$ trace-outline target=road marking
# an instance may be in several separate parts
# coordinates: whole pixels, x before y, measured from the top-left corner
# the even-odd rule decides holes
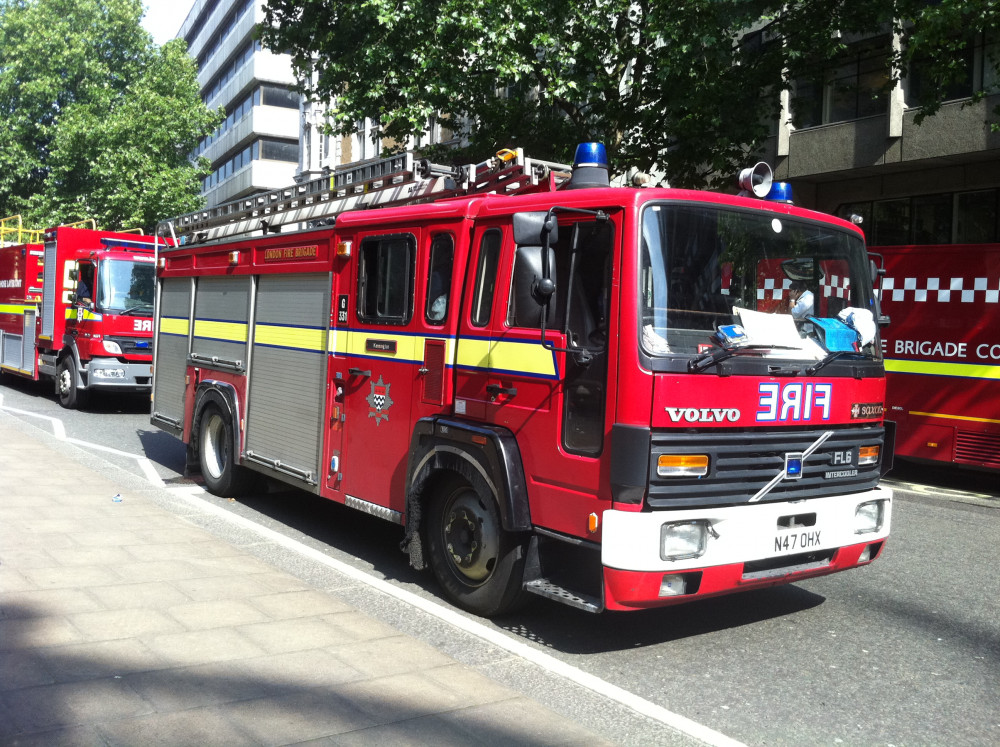
[[[198,486],[167,488],[169,493],[185,501],[199,510],[243,527],[272,542],[322,564],[346,576],[421,610],[524,659],[549,672],[553,673],[631,709],[640,714],[713,747],[744,747],[742,743],[688,718],[673,712],[593,675],[474,620],[470,620],[457,612],[331,557],[318,550],[200,498],[205,492]]]
[[[53,435],[57,440],[90,449],[100,451],[135,460],[148,481],[158,487],[164,487],[165,484],[156,471],[151,461],[146,457],[122,451],[96,443],[68,437],[63,422],[57,418],[29,411],[3,406],[3,394],[0,392],[0,409],[8,412],[32,417],[46,421],[51,425]]]

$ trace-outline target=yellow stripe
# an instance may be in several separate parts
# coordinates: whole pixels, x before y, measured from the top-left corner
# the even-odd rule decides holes
[[[935,418],[939,418],[986,423],[996,423],[1000,424],[1000,420],[996,419],[971,417],[972,416],[960,416],[941,413],[935,413],[912,411],[908,414]]]
[[[889,359],[884,360],[886,372],[938,375],[943,376],[964,377],[1000,380],[1000,366],[976,364],[948,363]]]
[[[469,368],[489,368],[490,344],[490,340],[485,340],[465,338],[461,338],[458,343],[456,358],[456,365]]]
[[[65,313],[65,317],[67,320],[78,319],[78,315],[79,311],[83,310],[82,319],[84,321],[99,321],[103,319],[102,314],[96,313],[88,309],[82,309],[82,307],[67,307]]]
[[[514,342],[502,341],[493,341],[490,363],[490,368],[551,377],[555,377],[556,373],[553,353],[545,348],[538,342]]]
[[[246,342],[248,325],[244,323],[221,322],[202,320],[194,320],[194,335],[198,337],[237,342]]]
[[[31,310],[36,308],[35,304],[29,305],[0,304],[0,313],[5,313],[23,315],[27,310]]]
[[[185,318],[172,318],[162,317],[160,321],[160,329],[161,333],[174,335],[187,336],[189,333],[189,320]]]
[[[255,342],[261,344],[323,352],[325,348],[324,342],[326,330],[308,329],[271,325],[258,324],[255,328]]]

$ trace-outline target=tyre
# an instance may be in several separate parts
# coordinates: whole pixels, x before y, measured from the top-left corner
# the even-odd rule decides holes
[[[213,494],[224,497],[231,497],[243,492],[248,488],[252,473],[236,464],[233,450],[234,438],[233,427],[229,417],[214,405],[209,405],[202,412],[199,423],[198,438],[198,454],[200,467],[206,486]]]
[[[526,535],[517,535],[503,529],[497,505],[491,494],[474,487],[463,478],[454,477],[439,486],[430,497],[425,527],[430,565],[447,596],[459,607],[482,616],[500,615],[522,607],[528,596],[522,587],[527,541]]]
[[[56,378],[56,392],[61,406],[68,409],[82,408],[87,404],[89,392],[77,388],[78,377],[72,356],[66,356],[59,361]]]

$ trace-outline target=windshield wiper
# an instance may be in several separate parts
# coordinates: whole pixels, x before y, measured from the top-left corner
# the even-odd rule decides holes
[[[151,315],[153,310],[153,305],[149,304],[145,304],[125,309],[120,312],[121,315]]]
[[[859,359],[863,359],[867,357],[864,353],[852,350],[848,351],[842,350],[832,352],[812,366],[804,370],[805,376],[812,376],[832,362],[844,356],[849,355],[855,356]]]
[[[786,346],[780,346],[764,344],[748,344],[737,346],[725,347],[710,353],[705,354],[688,362],[688,373],[699,373],[732,357],[744,354],[744,352],[752,352],[782,349],[797,349]]]

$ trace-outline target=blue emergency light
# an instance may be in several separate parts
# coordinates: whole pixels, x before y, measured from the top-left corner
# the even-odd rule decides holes
[[[610,186],[609,173],[609,164],[605,146],[601,143],[592,142],[579,144],[576,149],[573,166],[573,172],[570,179],[562,188],[567,190],[587,188],[600,188]]]
[[[786,182],[773,182],[768,192],[764,198],[765,200],[788,204],[793,204],[792,192],[792,188],[790,184]]]

